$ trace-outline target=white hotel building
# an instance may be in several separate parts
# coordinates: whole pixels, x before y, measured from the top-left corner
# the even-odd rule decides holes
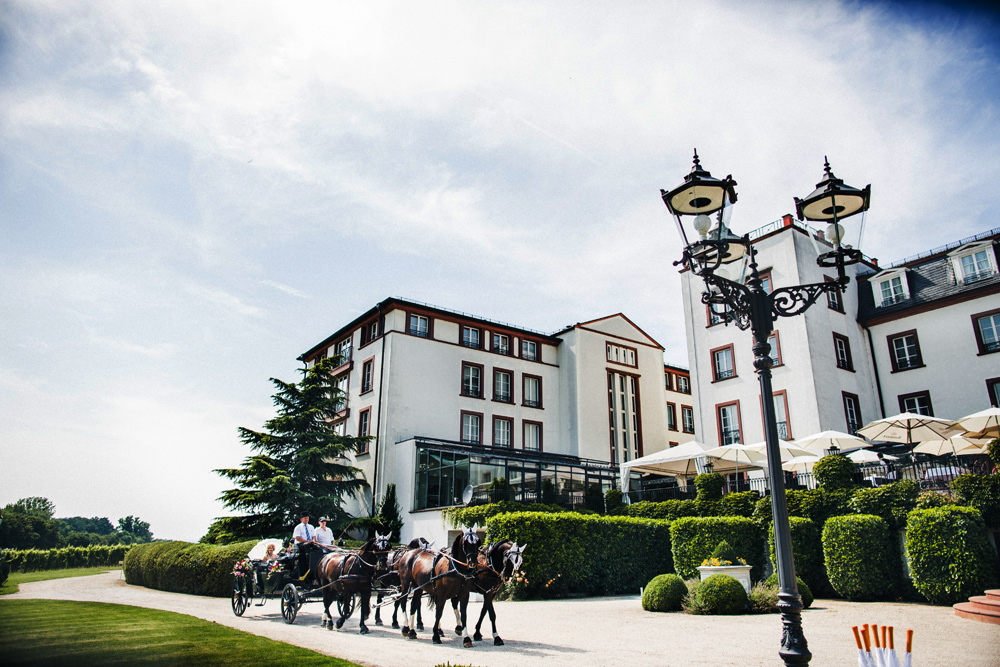
[[[851,432],[873,420],[907,410],[947,418],[957,418],[1000,403],[1000,279],[996,250],[1000,228],[880,269],[874,260],[847,267],[852,282],[845,293],[822,298],[802,315],[777,319],[772,337],[774,403],[780,437],[793,439],[828,429]],[[751,332],[724,325],[701,301],[704,283],[688,271],[681,276],[696,422],[695,429],[705,443],[756,443],[764,440],[759,384],[754,370]],[[758,265],[767,289],[834,279],[834,272],[817,267],[816,258],[832,246],[788,215],[750,234],[758,251]]]
[[[368,449],[354,458],[371,486],[365,498],[344,509],[364,516],[390,483],[395,483],[404,518],[403,542],[419,535],[445,544],[447,537],[440,510],[460,504],[467,485],[484,495],[494,480],[504,478],[517,499],[583,504],[590,498],[599,503],[604,491],[617,485],[619,462],[655,452],[692,435],[684,422],[688,415],[693,428],[693,407],[682,390],[689,381],[685,369],[664,366],[663,347],[621,314],[576,324],[551,335],[398,298],[383,300],[299,357],[307,364],[338,353],[345,360],[336,373],[346,399],[337,421],[343,433],[375,436]],[[668,429],[668,407],[675,404],[682,431]],[[667,381],[675,400],[668,402]]]

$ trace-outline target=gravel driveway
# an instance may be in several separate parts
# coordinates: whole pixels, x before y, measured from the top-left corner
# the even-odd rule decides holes
[[[782,665],[778,655],[781,627],[779,615],[714,617],[643,612],[637,596],[627,596],[550,601],[497,603],[498,631],[507,643],[498,647],[491,643],[488,620],[483,624],[487,639],[466,650],[454,633],[454,617],[449,606],[441,620],[447,632],[442,646],[430,642],[431,611],[423,610],[427,630],[416,640],[406,640],[397,631],[370,623],[371,635],[359,635],[357,611],[341,631],[329,631],[320,627],[321,603],[304,604],[293,626],[282,622],[278,600],[269,600],[264,607],[251,606],[243,617],[234,617],[228,600],[162,592],[125,584],[118,571],[100,575],[21,584],[19,593],[5,597],[93,601],[140,606],[178,612],[367,665],[390,667],[433,667],[447,662],[485,667],[602,665],[614,667],[677,666],[745,667]],[[904,636],[906,627],[915,630],[914,664],[918,667],[1000,667],[1000,627],[958,618],[950,607],[895,603],[855,603],[833,600],[819,600],[802,616],[814,666],[857,666],[857,654],[850,626],[867,622],[896,626],[896,637]],[[473,624],[478,616],[480,605],[469,604]]]

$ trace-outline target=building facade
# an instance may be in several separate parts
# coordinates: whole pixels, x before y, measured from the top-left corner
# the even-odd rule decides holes
[[[664,388],[666,393],[668,446],[673,447],[695,439],[695,420],[693,407],[690,371],[686,368],[664,364]]]
[[[345,399],[335,425],[345,434],[374,436],[367,449],[353,457],[371,486],[367,496],[344,508],[356,515],[366,515],[390,482],[396,485],[404,516],[403,541],[419,536],[446,541],[441,509],[462,504],[468,486],[478,499],[501,497],[562,503],[575,506],[601,501],[604,491],[617,485],[617,463],[668,447],[667,410],[662,347],[622,314],[576,324],[551,335],[403,299],[391,298],[381,302],[300,356],[307,365],[337,354],[343,362],[335,373]]]
[[[770,339],[775,410],[780,438],[793,439],[824,430],[853,431],[871,421],[907,410],[954,419],[996,403],[1000,373],[1000,328],[1000,275],[997,271],[996,245],[999,229],[881,269],[872,259],[846,268],[853,280],[845,293],[824,296],[801,316],[777,319]],[[753,365],[752,334],[725,323],[700,302],[704,284],[699,277],[685,272],[682,282],[697,431],[704,442],[724,444],[761,442],[764,438],[761,396]],[[833,248],[821,234],[787,216],[752,233],[760,272],[767,290],[834,279],[834,271],[816,266],[816,256]]]

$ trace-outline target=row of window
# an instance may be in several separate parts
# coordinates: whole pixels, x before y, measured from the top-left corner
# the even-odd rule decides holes
[[[693,407],[681,405],[681,408],[683,432],[694,434],[694,428]],[[676,411],[676,404],[667,402],[667,413],[668,429],[672,431],[677,431],[678,427]]]
[[[955,250],[949,256],[956,285],[968,285],[989,278],[997,273],[996,259],[991,242]],[[904,267],[884,272],[874,279],[873,292],[876,307],[886,307],[909,299],[911,295],[907,278],[907,269]]]
[[[736,377],[734,354],[734,345],[731,344],[711,350],[712,361],[713,381],[716,382]],[[772,367],[783,366],[782,362],[779,337],[777,332],[772,332],[768,339]]]
[[[487,350],[494,353],[506,356],[513,356],[514,352],[511,335],[494,332],[485,332],[480,328],[462,325],[461,330],[460,344],[465,347]],[[428,338],[433,336],[433,319],[428,316],[410,313],[407,322],[407,332],[412,335]],[[540,343],[528,339],[520,338],[519,358],[531,361],[540,361]]]
[[[720,445],[743,444],[740,404],[738,400],[730,403],[718,404],[716,407],[718,431]],[[774,409],[778,433],[778,437],[783,440],[790,440],[792,436],[788,414],[788,407],[787,396],[785,390],[773,391]],[[761,417],[763,423],[763,409]]]
[[[674,391],[687,394],[691,393],[689,376],[664,370],[665,388],[668,391]]]
[[[485,398],[484,391],[484,379],[485,369],[483,365],[470,362],[463,362],[462,371],[461,396],[481,399]],[[514,403],[513,381],[515,374],[512,370],[494,368],[493,373],[493,389],[492,400],[505,403]],[[543,408],[542,401],[542,378],[538,376],[522,373],[522,406],[534,408]]]
[[[461,439],[462,443],[483,445],[483,423],[484,417],[482,413],[462,411],[461,416]],[[511,448],[515,446],[514,439],[514,419],[508,417],[492,416],[492,445],[496,447]],[[542,422],[522,420],[521,441],[521,448],[530,451],[542,451]]]

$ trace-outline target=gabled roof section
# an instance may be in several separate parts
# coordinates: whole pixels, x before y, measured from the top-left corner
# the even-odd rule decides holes
[[[663,346],[645,332],[622,313],[612,315],[576,324],[554,334],[556,336],[576,328],[599,332],[629,341],[654,347],[663,350]]]

